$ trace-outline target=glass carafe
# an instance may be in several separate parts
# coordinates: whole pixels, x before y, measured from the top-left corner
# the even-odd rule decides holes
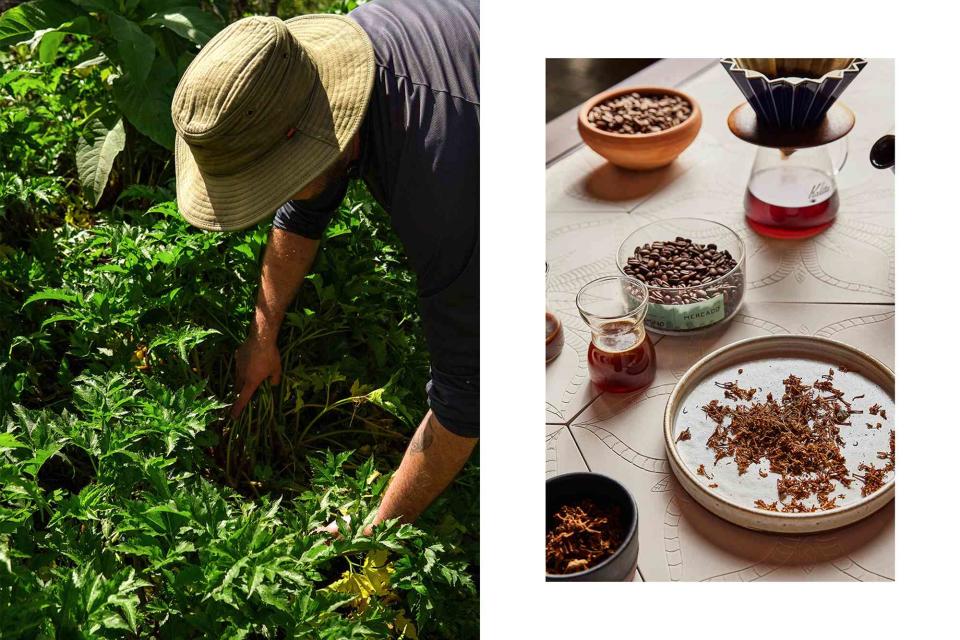
[[[748,224],[758,233],[768,237],[793,239],[810,237],[828,228],[836,217],[839,207],[839,198],[835,177],[845,164],[847,156],[847,143],[845,138],[836,145],[842,150],[835,162],[827,145],[798,149],[758,148],[746,190],[744,204]]]
[[[645,330],[644,323],[648,305],[648,292],[646,286],[638,280],[624,276],[608,276],[589,282],[579,290],[576,300],[578,311],[591,330],[592,336],[588,351],[588,370],[591,381],[601,390],[620,393],[644,389],[652,383],[657,368],[653,344]]]

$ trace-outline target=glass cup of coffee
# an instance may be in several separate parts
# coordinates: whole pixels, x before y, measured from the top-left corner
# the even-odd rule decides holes
[[[592,281],[583,286],[577,294],[576,302],[579,313],[590,329],[592,336],[588,351],[588,370],[591,381],[601,390],[619,393],[642,390],[652,383],[656,370],[655,348],[645,329],[644,322],[648,306],[648,291],[646,285],[638,280],[627,276],[606,276]]]

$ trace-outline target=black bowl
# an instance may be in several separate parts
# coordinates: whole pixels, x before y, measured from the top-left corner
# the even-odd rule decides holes
[[[584,499],[590,499],[599,504],[612,504],[620,507],[626,524],[626,534],[624,540],[613,554],[598,564],[583,571],[569,574],[546,574],[546,580],[552,582],[575,581],[624,581],[632,578],[636,571],[639,544],[638,539],[638,518],[636,505],[632,496],[622,484],[604,475],[595,473],[577,472],[562,475],[546,480],[546,525],[549,529],[551,516],[558,511],[561,506]]]

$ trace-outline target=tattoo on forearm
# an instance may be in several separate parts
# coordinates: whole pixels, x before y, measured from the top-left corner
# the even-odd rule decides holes
[[[410,450],[415,453],[422,453],[432,446],[434,438],[433,416],[430,416],[424,426],[414,434],[410,444]]]

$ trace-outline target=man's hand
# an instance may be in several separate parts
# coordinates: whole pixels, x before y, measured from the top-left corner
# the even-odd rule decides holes
[[[240,346],[235,354],[236,368],[236,383],[237,397],[231,408],[231,418],[237,419],[263,381],[270,377],[271,384],[276,385],[280,383],[281,373],[281,360],[279,350],[275,340],[268,338],[261,338],[252,332]]]
[[[269,377],[273,385],[279,384],[281,373],[281,360],[277,344],[277,337],[287,308],[295,296],[316,254],[319,242],[278,229],[272,229],[268,241],[263,262],[260,287],[251,327],[248,337],[236,352],[236,385],[237,397],[231,409],[231,417],[238,418],[261,383]]]

